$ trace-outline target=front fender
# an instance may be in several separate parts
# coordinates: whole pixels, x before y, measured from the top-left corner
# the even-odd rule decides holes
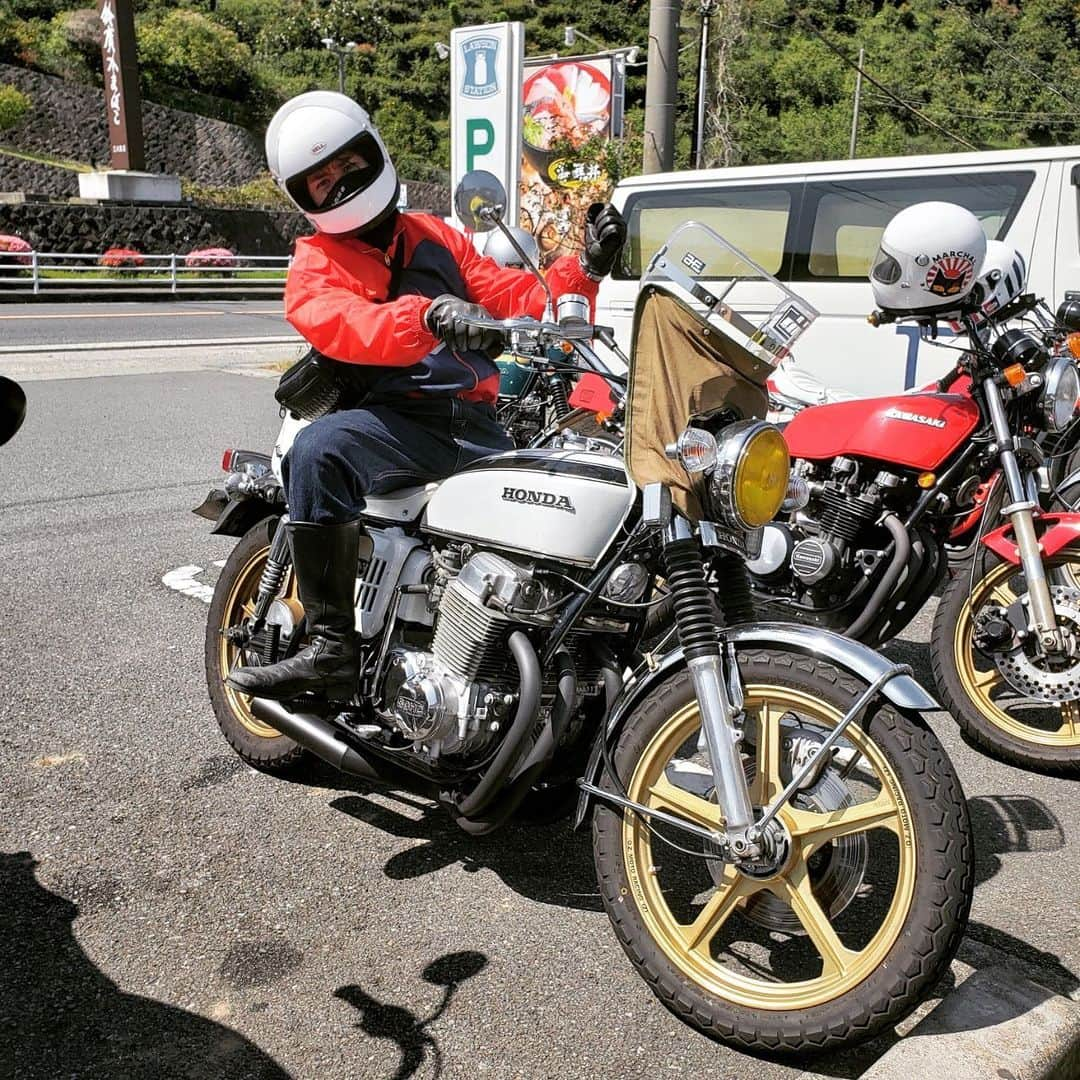
[[[782,649],[823,660],[869,685],[886,673],[894,664],[864,644],[823,629],[785,623],[752,623],[723,630],[720,635],[723,641],[733,645],[737,653],[758,648]],[[636,669],[615,702],[602,730],[596,735],[583,779],[596,785],[601,778],[603,740],[612,739],[647,694],[686,663],[681,646],[665,655],[653,669],[645,664]],[[937,711],[941,707],[914,678],[908,675],[897,675],[884,684],[880,692],[895,706],[909,712]],[[582,791],[573,826],[578,828],[587,820],[594,797]]]
[[[1043,556],[1049,558],[1074,541],[1080,539],[1080,513],[1070,512],[1042,513],[1034,520]],[[1014,565],[1020,566],[1020,555],[1013,536],[1011,523],[1007,523],[983,536],[983,544],[998,556]]]

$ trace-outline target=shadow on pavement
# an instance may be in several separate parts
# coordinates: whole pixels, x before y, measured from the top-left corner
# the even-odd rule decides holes
[[[479,952],[465,951],[443,956],[429,964],[421,975],[427,983],[443,987],[442,1000],[430,1015],[422,1019],[406,1007],[381,1002],[357,985],[346,985],[335,991],[334,996],[348,1003],[360,1013],[360,1019],[356,1027],[368,1037],[390,1040],[397,1044],[401,1055],[401,1061],[391,1080],[409,1080],[430,1060],[432,1079],[442,1075],[443,1059],[437,1040],[429,1031],[430,1026],[446,1012],[460,984],[480,972],[487,964],[487,958]]]
[[[215,1077],[224,1080],[288,1080],[289,1074],[256,1046],[231,1029],[193,1013],[121,990],[89,960],[73,934],[72,923],[80,911],[73,903],[41,886],[35,875],[36,862],[28,852],[0,854],[0,1048],[5,1074],[25,1080],[71,1076],[123,1077],[127,1080],[159,1080],[171,1076]]]
[[[542,826],[507,825],[490,837],[472,838],[457,827],[440,807],[408,794],[380,791],[380,798],[402,806],[402,812],[359,795],[341,796],[330,803],[333,808],[396,837],[425,841],[391,856],[383,870],[393,880],[412,880],[458,863],[467,872],[493,870],[514,892],[542,903],[588,911],[603,911],[596,883],[589,831],[573,832],[568,821]]]

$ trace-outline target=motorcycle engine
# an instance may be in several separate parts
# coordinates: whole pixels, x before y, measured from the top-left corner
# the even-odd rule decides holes
[[[762,580],[774,583],[790,575],[794,586],[801,592],[843,592],[853,576],[862,570],[857,561],[857,543],[868,526],[873,525],[881,512],[886,492],[898,484],[901,479],[890,472],[879,472],[868,482],[861,479],[859,462],[841,456],[823,467],[804,461],[795,466],[807,484],[810,497],[805,507],[792,513],[787,522],[776,522],[766,527],[760,556],[747,564],[749,571]]]
[[[560,595],[535,577],[532,568],[487,551],[472,555],[441,591],[430,652],[400,647],[391,653],[382,696],[398,730],[414,743],[414,749],[432,760],[445,755],[475,755],[494,743],[513,716],[518,682],[517,668],[504,646],[506,635],[519,626],[551,622],[544,612]]]

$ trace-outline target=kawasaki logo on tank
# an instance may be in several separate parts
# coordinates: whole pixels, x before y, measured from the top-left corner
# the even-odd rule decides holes
[[[889,408],[884,414],[886,418],[901,420],[941,429],[947,426],[944,420],[901,410],[896,408]]]
[[[502,496],[503,501],[537,506],[564,511],[576,515],[576,509],[568,496],[513,487],[505,487]]]

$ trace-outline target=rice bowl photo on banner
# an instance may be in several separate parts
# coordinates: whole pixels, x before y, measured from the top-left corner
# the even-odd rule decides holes
[[[523,154],[520,187],[520,225],[537,239],[543,268],[560,256],[582,251],[585,213],[591,203],[608,199],[613,184],[604,166],[605,150],[612,133],[613,67],[611,56],[596,57],[526,62],[526,75],[523,87]]]

